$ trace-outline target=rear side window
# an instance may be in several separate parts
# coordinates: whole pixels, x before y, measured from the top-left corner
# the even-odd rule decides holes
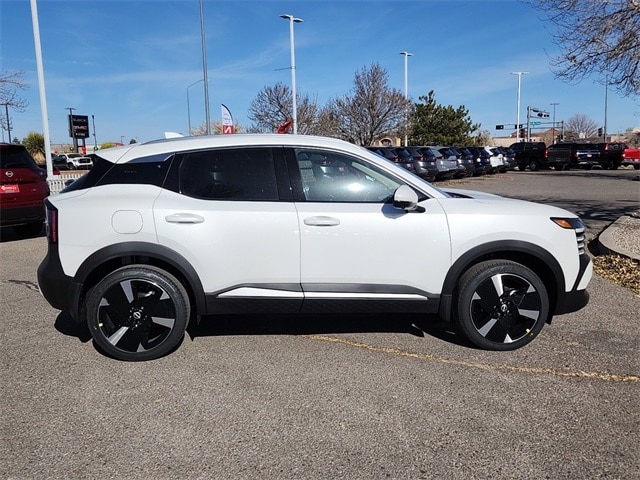
[[[179,171],[179,192],[190,197],[210,200],[275,201],[279,200],[277,180],[272,148],[242,148],[218,149],[192,152],[181,155]]]
[[[84,175],[72,183],[62,191],[65,192],[89,188],[96,186],[115,184],[140,184],[153,185],[161,187],[167,174],[171,161],[172,154],[163,153],[163,154],[138,158],[125,163],[117,164],[112,163],[104,159],[97,155],[95,161],[93,168]]]
[[[97,185],[117,184],[145,184],[149,185],[162,186],[169,167],[172,154],[166,153],[155,155],[142,157],[120,164],[112,164],[98,157],[96,162],[96,166],[100,166],[103,162],[112,165],[97,183]]]
[[[0,152],[0,169],[14,169],[23,168],[35,171],[38,171],[38,166],[23,146],[3,145]]]

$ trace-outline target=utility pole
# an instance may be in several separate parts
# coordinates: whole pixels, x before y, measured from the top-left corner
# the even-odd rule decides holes
[[[73,107],[66,107],[69,111],[69,120],[68,118],[69,126],[69,133],[72,138],[73,144],[73,152],[77,153],[78,149],[78,146],[77,139],[73,131],[72,119],[73,111],[77,109]]]
[[[10,121],[8,107],[9,103],[5,102],[3,105],[5,106],[6,122],[7,129],[8,133],[8,143],[12,143],[11,132]]]

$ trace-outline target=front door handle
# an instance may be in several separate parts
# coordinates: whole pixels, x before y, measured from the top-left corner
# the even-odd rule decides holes
[[[336,226],[340,225],[339,219],[333,217],[325,216],[316,216],[312,217],[304,218],[304,224],[310,226],[319,226],[323,227]]]
[[[177,214],[172,214],[165,217],[165,219],[168,223],[187,224],[192,224],[203,223],[205,219],[199,215],[188,213],[175,213]]]

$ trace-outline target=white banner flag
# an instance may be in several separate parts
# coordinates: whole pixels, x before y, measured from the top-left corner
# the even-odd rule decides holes
[[[222,134],[234,134],[234,129],[232,116],[228,108],[223,104],[221,104],[222,126]]]

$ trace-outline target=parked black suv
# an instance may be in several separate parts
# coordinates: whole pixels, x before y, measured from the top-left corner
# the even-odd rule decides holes
[[[547,150],[548,154],[547,162],[548,166],[553,167],[557,170],[567,170],[571,168],[575,168],[590,169],[600,164],[600,152],[596,144],[580,143],[560,143],[549,146]]]
[[[535,171],[546,167],[547,163],[547,150],[545,142],[519,142],[511,145],[508,147],[515,152],[515,161],[519,171],[523,171],[527,168],[532,171]]]

